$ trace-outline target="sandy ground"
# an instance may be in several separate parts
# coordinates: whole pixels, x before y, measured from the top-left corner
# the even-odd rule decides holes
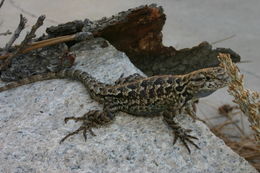
[[[247,87],[255,90],[260,91],[260,51],[259,47],[260,43],[260,0],[222,0],[216,1],[194,0],[163,0],[158,1],[136,0],[82,0],[28,0],[6,0],[3,6],[0,10],[0,32],[4,32],[8,29],[12,31],[15,29],[19,21],[19,14],[23,14],[28,20],[27,30],[33,24],[38,16],[42,14],[46,15],[45,23],[38,33],[43,32],[47,26],[55,25],[77,19],[83,19],[88,18],[92,20],[99,19],[104,16],[108,17],[121,11],[141,5],[149,3],[156,3],[164,8],[167,18],[163,31],[164,37],[164,44],[173,46],[178,49],[194,46],[203,41],[207,41],[211,43],[229,37],[233,38],[214,44],[214,47],[224,47],[232,49],[241,55],[243,61],[250,61],[239,65],[241,72],[245,74]],[[232,98],[227,93],[225,88],[210,96],[201,100],[199,109],[200,115],[211,116],[217,116],[217,107],[225,103],[231,103]],[[9,37],[0,37],[0,46],[4,46]]]

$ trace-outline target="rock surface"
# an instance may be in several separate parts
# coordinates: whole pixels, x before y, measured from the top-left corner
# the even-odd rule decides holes
[[[172,145],[173,137],[172,131],[162,122],[161,117],[150,118],[136,117],[123,113],[119,113],[114,123],[107,127],[96,129],[94,131],[97,136],[88,136],[86,143],[81,135],[75,135],[60,145],[59,140],[65,135],[78,127],[79,123],[69,122],[65,125],[63,119],[69,116],[79,116],[92,109],[100,109],[103,107],[90,98],[83,86],[79,82],[75,82],[68,80],[48,80],[50,81],[39,82],[0,93],[0,138],[1,142],[0,147],[0,172],[86,172],[90,173],[109,172],[179,172],[186,173],[190,172],[194,173],[199,172],[242,172],[254,173],[258,172],[242,158],[237,155],[218,138],[213,135],[205,125],[200,122],[193,122],[189,117],[181,116],[176,117],[185,128],[189,128],[193,130],[193,134],[201,139],[196,143],[200,146],[201,150],[197,150],[193,147],[191,155],[178,141],[174,146]],[[76,68],[83,69],[102,82],[111,83],[117,79],[122,73],[126,76],[137,72],[142,73],[132,65],[124,53],[118,51],[101,39],[96,39],[75,45],[71,50],[74,50],[77,57],[76,62]]]

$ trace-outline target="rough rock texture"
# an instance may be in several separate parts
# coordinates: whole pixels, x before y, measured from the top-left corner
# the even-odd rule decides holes
[[[0,138],[1,142],[0,147],[0,172],[86,172],[90,173],[109,172],[180,172],[184,173],[188,172],[192,173],[201,172],[239,172],[256,173],[257,171],[225,145],[223,141],[214,136],[205,125],[200,122],[194,122],[189,118],[181,115],[177,117],[183,126],[193,130],[193,134],[201,139],[197,142],[201,150],[192,149],[192,154],[188,154],[187,150],[178,142],[174,146],[172,145],[173,137],[172,131],[162,122],[161,117],[151,118],[136,117],[123,113],[119,113],[114,123],[107,127],[94,129],[97,136],[89,136],[86,143],[81,135],[74,136],[60,145],[59,140],[70,131],[75,129],[80,125],[73,122],[69,122],[65,126],[63,119],[68,116],[79,116],[92,109],[101,109],[101,105],[92,100],[84,88],[79,82],[75,82],[68,80],[50,80],[20,87],[12,90],[0,93]],[[110,45],[105,43],[103,39],[95,39],[87,42],[78,44],[71,48],[77,56],[75,66],[78,68],[84,69],[98,79],[104,82],[111,83],[117,79],[123,72],[125,76],[137,72],[142,73],[132,65],[124,53],[118,51]]]

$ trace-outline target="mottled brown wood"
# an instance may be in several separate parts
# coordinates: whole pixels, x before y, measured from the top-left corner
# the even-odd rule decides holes
[[[240,56],[230,49],[222,48],[216,49],[212,49],[212,46],[208,42],[203,42],[196,47],[178,50],[171,46],[169,47],[163,45],[162,40],[163,36],[161,32],[166,20],[166,16],[163,11],[163,8],[153,4],[148,6],[142,6],[121,12],[109,18],[104,18],[93,22],[87,19],[84,21],[75,21],[53,27],[47,29],[47,33],[52,36],[58,36],[76,33],[82,31],[87,31],[92,32],[95,37],[102,37],[106,39],[119,50],[125,52],[129,57],[133,63],[145,73],[150,76],[152,75],[165,74],[185,74],[198,69],[209,67],[217,66],[219,63],[216,56],[220,53],[230,53],[233,61],[238,63],[240,60]]]
[[[197,46],[180,50],[176,50],[173,46],[167,47],[162,44],[162,29],[166,20],[166,16],[163,12],[163,8],[153,4],[148,6],[142,6],[121,12],[109,18],[105,17],[96,21],[91,21],[87,19],[83,21],[78,20],[50,27],[46,29],[47,35],[38,38],[36,42],[31,45],[28,50],[31,49],[46,47],[46,46],[53,47],[53,39],[55,39],[55,44],[66,42],[69,47],[80,41],[74,36],[80,33],[92,33],[91,36],[98,37],[102,37],[106,39],[111,43],[119,50],[125,52],[136,66],[149,76],[163,74],[185,74],[203,68],[217,66],[219,63],[216,56],[220,53],[230,53],[233,61],[236,62],[240,61],[240,56],[230,49],[223,48],[217,49],[212,49],[212,46],[208,42],[203,42]],[[3,76],[4,72],[2,70],[1,78],[4,79],[13,80],[13,74]]]

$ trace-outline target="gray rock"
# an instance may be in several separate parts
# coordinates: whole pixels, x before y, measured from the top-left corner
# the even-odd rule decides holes
[[[184,173],[209,172],[245,172],[249,173],[258,172],[246,161],[240,157],[224,144],[224,142],[212,134],[208,128],[200,122],[193,122],[189,117],[180,115],[176,117],[184,127],[192,129],[194,135],[201,139],[196,143],[201,147],[201,151],[193,148],[191,154],[178,142],[173,147],[173,132],[162,122],[161,117],[150,118],[136,117],[123,113],[119,113],[114,123],[109,126],[93,130],[97,136],[88,136],[86,143],[81,135],[76,135],[70,138],[60,145],[58,141],[68,133],[77,128],[79,124],[72,122],[64,123],[63,118],[70,116],[79,116],[92,109],[102,109],[101,105],[91,99],[83,86],[79,82],[75,82],[68,80],[49,80],[28,85],[0,93],[0,138],[1,142],[0,147],[0,172],[77,172],[94,173],[109,172],[113,173],[118,172],[180,172]],[[72,49],[77,54],[76,68],[84,69],[96,78],[103,82],[111,83],[117,79],[122,73],[126,76],[140,71],[134,67],[124,53],[118,51],[109,44],[107,46],[103,39],[96,39],[75,45]]]

